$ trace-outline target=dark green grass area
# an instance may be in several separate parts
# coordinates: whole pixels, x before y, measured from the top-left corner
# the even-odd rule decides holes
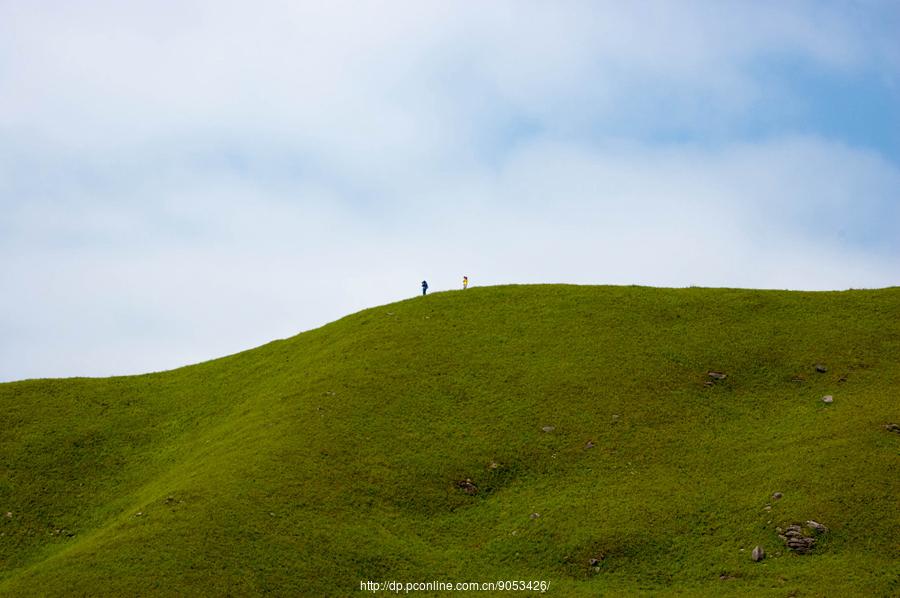
[[[546,285],[481,288],[435,294],[364,311],[318,329],[222,359],[159,374],[105,379],[34,380],[0,385],[0,595],[361,595],[360,582],[546,580],[557,596],[616,595],[886,596],[900,594],[900,435],[882,427],[900,421],[900,289],[815,293],[766,291]],[[829,526],[811,554],[800,556],[786,550],[774,528],[811,519]],[[756,564],[749,554],[761,544],[768,556]],[[707,387],[709,369],[728,377]],[[457,484],[467,478],[479,489],[472,495]]]

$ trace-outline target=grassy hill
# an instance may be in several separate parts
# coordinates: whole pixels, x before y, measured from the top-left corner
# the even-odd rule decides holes
[[[476,288],[421,297],[361,312],[321,328],[226,358],[163,373],[103,379],[33,380],[0,385],[0,595],[108,594],[361,596],[360,582],[545,580],[554,596],[659,594],[789,596],[900,595],[900,436],[883,425],[900,422],[900,288],[829,293],[547,285]],[[829,527],[806,556],[787,550],[776,529],[813,519]],[[750,558],[756,544],[768,553],[760,563]],[[708,370],[728,375],[715,382]]]

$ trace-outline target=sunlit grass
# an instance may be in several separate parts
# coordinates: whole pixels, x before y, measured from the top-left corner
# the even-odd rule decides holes
[[[881,427],[900,420],[900,289],[830,293],[546,285],[479,288],[429,295],[359,313],[314,331],[226,358],[169,372],[124,378],[27,381],[0,385],[0,594],[207,594],[352,595],[365,580],[431,581],[549,580],[552,595],[640,594],[887,595],[899,593],[900,436]],[[809,556],[788,554],[774,528],[811,518],[831,528]],[[763,544],[769,557],[754,564],[749,552]],[[707,386],[709,369],[724,372],[727,378]]]

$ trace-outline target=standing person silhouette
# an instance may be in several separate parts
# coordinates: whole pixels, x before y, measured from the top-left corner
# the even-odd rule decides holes
[[[467,276],[463,276],[463,288],[464,290],[467,289],[468,283],[468,278]]]
[[[426,295],[428,287],[428,285],[427,281],[423,280],[421,284],[422,290],[422,294],[423,296]]]

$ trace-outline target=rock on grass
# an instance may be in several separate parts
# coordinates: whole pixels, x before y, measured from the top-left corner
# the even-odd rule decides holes
[[[470,478],[466,478],[465,480],[461,480],[456,483],[457,488],[464,490],[468,495],[474,495],[478,493],[478,488]]]

